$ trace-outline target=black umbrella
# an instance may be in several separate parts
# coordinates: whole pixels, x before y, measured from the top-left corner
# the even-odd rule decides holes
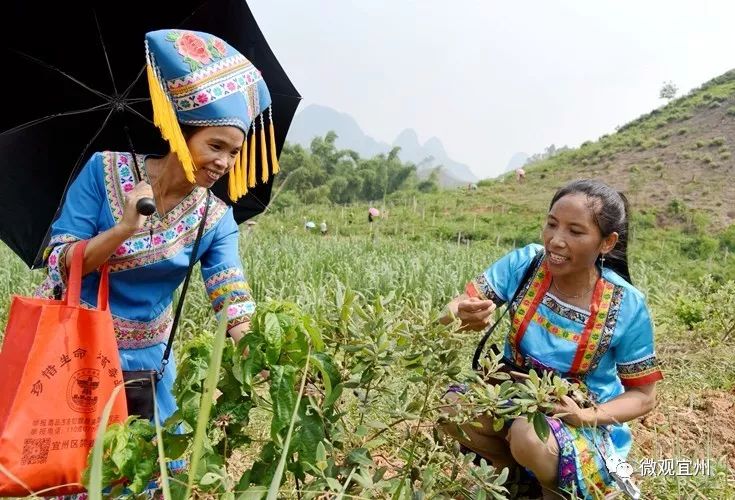
[[[50,227],[60,207],[66,189],[93,152],[100,150],[130,151],[130,143],[123,129],[127,127],[136,152],[165,153],[167,148],[153,122],[145,71],[144,36],[147,31],[168,28],[182,28],[207,32],[222,38],[248,58],[261,72],[271,94],[277,149],[280,154],[291,121],[301,98],[272,52],[244,0],[148,0],[60,2],[37,2],[19,0],[3,7],[0,24],[3,76],[0,80],[0,98],[4,103],[0,115],[0,238],[31,267],[39,265]],[[234,205],[235,220],[239,223],[263,211],[270,199],[271,185],[259,183]],[[228,203],[226,177],[215,185],[213,192]]]

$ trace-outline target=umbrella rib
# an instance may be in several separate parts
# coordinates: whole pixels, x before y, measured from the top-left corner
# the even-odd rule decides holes
[[[102,47],[108,69],[110,76],[113,88],[114,94],[118,95],[117,89],[108,54],[101,31],[101,29],[96,11],[97,10],[93,10],[93,13],[101,46]]]
[[[111,100],[111,97],[91,87],[65,72],[58,68],[26,53],[13,49],[12,51],[42,66],[57,72],[79,85],[83,88],[100,97],[107,100]]]
[[[131,83],[125,90],[122,95],[123,99],[126,99],[128,94],[129,94],[138,81],[145,70],[146,66],[144,65],[140,70],[136,77],[135,77]]]
[[[148,118],[138,111],[131,107],[126,104],[125,107],[127,110],[138,116],[147,122],[153,124],[153,121]]]
[[[98,130],[83,149],[82,152],[75,165],[73,172],[77,170],[76,169],[81,160],[85,155],[87,150],[97,138],[100,134],[107,124],[114,111],[112,107],[109,112],[105,118],[102,124]]]
[[[110,103],[105,103],[90,108],[79,110],[69,111],[57,113],[33,120],[1,132],[0,131],[0,136],[8,135],[25,129],[52,119],[64,116],[70,116],[87,113],[110,107]]]
[[[75,178],[81,160],[85,155],[90,146],[96,139],[105,127],[110,118],[114,112],[114,110],[110,105],[110,110],[99,129],[83,149],[81,154],[75,163],[68,178],[63,192],[65,196],[70,185]],[[38,261],[44,249],[40,248],[33,262]],[[51,226],[50,225],[44,237],[44,241],[48,241],[49,234],[51,230]],[[57,206],[57,214],[59,208]]]

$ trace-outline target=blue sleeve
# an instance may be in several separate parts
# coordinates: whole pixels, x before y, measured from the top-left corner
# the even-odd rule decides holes
[[[469,291],[473,290],[478,297],[491,300],[499,305],[508,301],[515,293],[526,270],[531,264],[537,253],[542,250],[542,246],[537,244],[532,244],[512,251],[494,263],[482,273],[469,282],[467,286]]]
[[[105,198],[102,175],[102,154],[98,152],[89,159],[67,191],[59,217],[52,223],[50,239],[48,244],[44,251],[44,261],[47,267],[47,277],[36,290],[34,294],[38,296],[50,297],[61,294],[65,291],[67,277],[65,264],[66,254],[72,243],[90,238],[98,234],[98,223]]]
[[[636,290],[627,287],[625,292],[626,296],[623,302],[618,321],[618,328],[622,328],[620,339],[613,347],[614,358],[617,366],[617,372],[623,385],[627,387],[645,385],[661,380],[663,376],[658,366],[655,354],[653,330],[653,324],[643,296]]]
[[[230,301],[226,314],[229,329],[248,320],[255,310],[255,304],[243,271],[238,249],[239,230],[233,216],[232,208],[230,207],[214,229],[213,242],[201,257],[201,270],[206,289],[215,313],[219,314],[229,297]]]

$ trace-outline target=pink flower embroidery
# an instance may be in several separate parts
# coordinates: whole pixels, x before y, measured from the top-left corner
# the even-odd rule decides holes
[[[211,57],[204,40],[194,34],[189,32],[184,32],[176,42],[176,46],[179,53],[184,56],[202,64],[207,64],[211,62]]]
[[[48,260],[49,265],[53,266],[56,265],[57,261],[57,259],[56,255],[51,255]]]
[[[226,47],[224,43],[221,39],[215,38],[212,43],[212,44],[217,51],[218,51],[221,56],[224,56],[226,52]]]
[[[231,82],[227,82],[226,86],[229,91],[233,91],[236,89],[236,85],[234,82],[230,81]]]
[[[126,250],[124,246],[119,246],[116,251],[116,255],[118,255],[120,256],[125,254],[126,252]]]
[[[202,93],[197,94],[196,99],[200,104],[206,104],[209,100],[209,98],[206,93],[202,92]]]
[[[227,311],[228,317],[233,317],[237,315],[237,308],[233,306],[229,306]]]
[[[154,245],[158,245],[161,244],[163,240],[161,236],[160,235],[156,235],[155,237],[154,235],[153,241]]]
[[[126,165],[128,164],[128,160],[126,156],[120,156],[119,158],[119,162],[122,164]]]
[[[133,187],[132,183],[126,183],[124,184],[123,185],[123,189],[125,193],[132,191]]]

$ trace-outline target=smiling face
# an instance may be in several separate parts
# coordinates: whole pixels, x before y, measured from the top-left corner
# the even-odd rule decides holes
[[[602,235],[595,219],[593,211],[598,208],[599,202],[580,193],[565,195],[557,201],[550,209],[542,234],[542,238],[547,255],[547,261],[552,274],[557,277],[588,273],[594,267],[595,261],[600,253],[608,253],[615,245],[618,236],[616,232],[606,237]]]
[[[196,168],[195,177],[196,184],[202,187],[209,188],[221,177],[227,173],[234,166],[236,157],[240,152],[245,137],[243,132],[238,128],[230,126],[211,126],[198,128],[188,137],[187,144]]]

